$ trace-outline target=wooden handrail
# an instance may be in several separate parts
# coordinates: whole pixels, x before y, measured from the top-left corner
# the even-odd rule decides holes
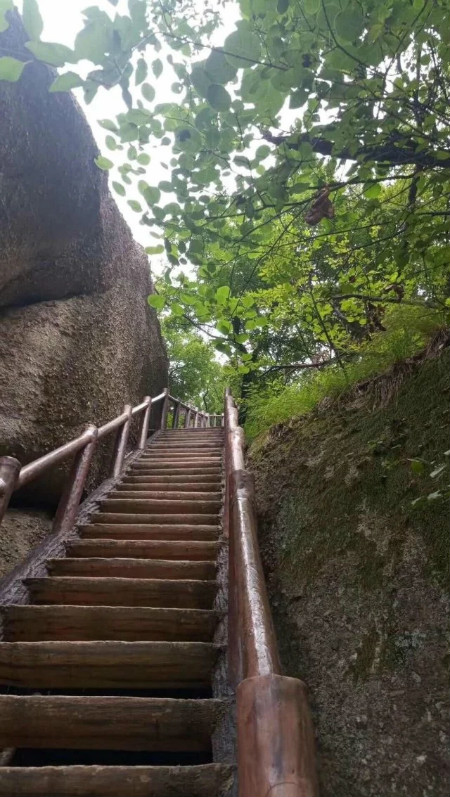
[[[185,408],[187,419],[198,410],[170,396],[167,388],[155,397],[146,396],[141,403],[133,407],[126,405],[123,412],[115,418],[99,427],[90,425],[76,438],[22,467],[17,459],[8,456],[0,457],[0,525],[4,517],[13,493],[17,490],[33,481],[53,466],[62,462],[75,455],[74,462],[58,506],[53,525],[53,531],[70,528],[75,519],[97,443],[113,431],[117,433],[112,466],[112,477],[117,478],[123,470],[132,419],[142,414],[137,450],[142,450],[145,446],[148,435],[151,411],[155,404],[162,401],[161,428],[166,428],[169,401],[175,401],[177,406]],[[179,413],[174,419],[178,425]],[[206,423],[207,414],[203,414]]]
[[[282,675],[276,639],[259,552],[253,478],[245,468],[244,453],[244,434],[238,423],[238,412],[228,389],[225,396],[225,463],[226,477],[224,530],[229,539],[229,642],[228,647],[230,680],[236,689],[239,797],[316,797],[318,793],[315,763],[313,730],[309,712],[305,685],[299,680]]]

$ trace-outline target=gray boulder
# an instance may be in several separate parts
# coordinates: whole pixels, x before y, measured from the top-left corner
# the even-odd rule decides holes
[[[124,403],[137,403],[144,394],[156,395],[167,383],[167,358],[156,315],[146,302],[148,294],[153,291],[148,260],[142,248],[136,244],[108,190],[107,177],[93,162],[99,152],[83,113],[70,94],[49,94],[48,89],[55,71],[39,63],[28,64],[18,84],[0,83],[0,453],[17,456],[24,464],[77,435],[87,422],[103,423],[120,413]],[[26,38],[19,16],[13,14],[11,27],[0,36],[1,47],[29,56],[23,45]],[[53,474],[39,483],[38,498],[55,501],[61,491],[61,475]],[[100,447],[94,472],[96,481],[107,473],[112,443]]]

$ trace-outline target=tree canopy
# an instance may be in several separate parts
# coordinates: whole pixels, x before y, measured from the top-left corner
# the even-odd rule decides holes
[[[170,318],[170,331],[179,334],[190,325],[223,354],[246,388],[256,380],[282,374],[287,381],[304,369],[343,368],[364,340],[384,328],[383,317],[391,303],[446,310],[449,306],[450,212],[450,7],[447,0],[245,0],[213,3],[184,0],[128,0],[127,13],[116,13],[117,0],[110,0],[111,15],[92,4],[84,13],[84,24],[73,49],[41,41],[42,26],[37,0],[23,0],[30,57],[63,69],[49,90],[59,92],[82,86],[87,103],[101,87],[121,86],[124,105],[115,118],[102,120],[106,147],[96,163],[104,171],[113,167],[107,151],[121,155],[120,180],[111,184],[149,230],[149,256],[165,255],[164,275],[149,303]],[[151,181],[151,147],[167,148],[167,178],[156,185]],[[0,55],[0,80],[19,80],[26,65],[9,53]],[[230,6],[239,10],[235,29],[218,45],[211,42]],[[157,102],[155,85],[166,74],[172,75],[177,102]],[[0,30],[6,26],[10,0],[0,0]],[[88,73],[79,66],[88,60]]]

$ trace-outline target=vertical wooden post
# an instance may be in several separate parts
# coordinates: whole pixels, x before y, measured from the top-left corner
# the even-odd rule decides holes
[[[21,468],[21,464],[17,459],[8,456],[0,457],[0,524],[1,524],[9,504],[10,499],[16,487]]]
[[[125,457],[132,418],[132,408],[130,404],[124,406],[124,413],[127,413],[127,418],[122,427],[118,430],[115,447],[113,461],[112,475],[115,479],[121,474]]]
[[[198,426],[199,413],[197,409],[195,409],[194,414],[194,425],[193,423],[194,428],[197,428]]]
[[[161,417],[161,429],[164,430],[167,425],[167,420],[169,409],[169,388],[164,389],[165,396],[163,400],[162,410]]]
[[[148,401],[148,405],[143,414],[140,430],[138,447],[141,451],[144,449],[148,436],[149,425],[152,405],[152,399],[150,396],[146,396],[144,400]]]
[[[305,684],[296,679],[278,675],[248,678],[240,683],[237,689],[237,741],[238,753],[239,797],[254,797],[261,795],[269,795],[275,797],[317,797],[318,789],[315,765],[314,735],[309,711]]]
[[[178,428],[180,409],[181,409],[180,404],[180,402],[177,402],[175,407],[174,410],[172,428],[174,429]]]
[[[189,408],[186,413],[185,420],[185,428],[189,428],[190,426],[191,417],[192,413],[190,408]]]
[[[86,480],[97,444],[98,434],[98,429],[92,425],[87,427],[87,431],[91,433],[90,439],[82,450],[76,454],[63,493],[59,502],[57,511],[54,519],[52,528],[53,532],[68,532],[74,524],[78,511]]]

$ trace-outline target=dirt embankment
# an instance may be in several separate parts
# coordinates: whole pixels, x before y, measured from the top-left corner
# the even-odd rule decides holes
[[[285,673],[305,680],[309,686],[317,736],[322,797],[447,797],[449,780],[448,643],[448,603],[445,586],[448,582],[448,503],[439,497],[428,499],[428,495],[443,489],[449,473],[449,350],[441,343],[419,361],[399,368],[339,401],[281,427],[275,427],[264,439],[253,442],[249,461],[256,478],[261,544]],[[440,475],[430,475],[444,465]]]

